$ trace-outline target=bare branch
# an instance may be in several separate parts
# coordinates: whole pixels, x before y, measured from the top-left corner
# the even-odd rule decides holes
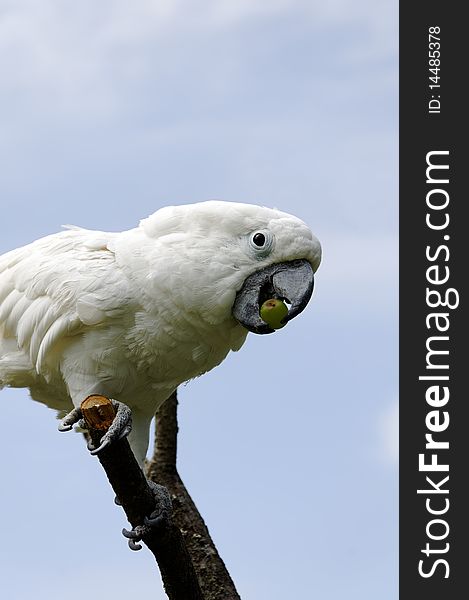
[[[155,497],[130,448],[126,438],[114,442],[99,452],[98,458],[105,471],[110,483],[132,526],[143,526],[145,518],[155,510]],[[156,530],[151,529],[141,538],[154,555],[159,566],[165,589],[170,600],[204,600],[193,566],[182,535],[174,521],[170,518],[163,527]],[[103,396],[94,396],[94,401],[82,407],[83,416],[89,427],[91,438],[96,447],[103,434],[103,420],[105,429],[111,424],[109,404],[113,410],[111,402]]]
[[[207,528],[201,516],[178,474],[176,465],[178,424],[177,423],[177,396],[175,392],[160,408],[156,416],[156,426],[154,455],[148,466],[148,475],[151,480],[165,486],[170,492],[173,505],[173,520],[182,533],[195,570],[197,575],[204,600],[240,600],[233,582],[211,538]]]

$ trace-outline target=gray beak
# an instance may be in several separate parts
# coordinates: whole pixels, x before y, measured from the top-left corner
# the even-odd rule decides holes
[[[254,333],[263,334],[271,333],[275,331],[261,319],[259,312],[262,305],[266,300],[273,298],[285,301],[290,305],[288,313],[282,321],[286,323],[303,311],[311,297],[314,285],[314,274],[311,264],[306,260],[296,260],[272,265],[252,274],[244,281],[243,286],[237,294],[232,311],[233,317],[248,330]]]

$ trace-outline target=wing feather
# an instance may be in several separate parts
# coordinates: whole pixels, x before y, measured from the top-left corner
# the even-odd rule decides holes
[[[6,322],[10,315],[13,310],[22,297],[21,292],[15,289],[11,289],[11,290],[4,300],[1,305],[0,314],[0,323]]]
[[[54,305],[49,298],[46,298],[48,301],[47,309],[35,328],[27,332],[27,336],[30,337],[29,349],[25,346],[20,348],[29,351],[29,356],[32,364],[37,366],[37,360],[40,348],[47,333],[56,320],[60,318],[58,310]],[[43,348],[43,353],[44,355],[45,348]]]
[[[109,247],[118,234],[92,231],[81,229],[72,229],[46,237],[0,257],[0,380],[8,380],[8,373],[1,373],[6,369],[14,370],[14,364],[44,374],[54,361],[53,349],[58,342],[85,331],[87,327],[103,325],[126,309],[131,300],[128,281],[120,267],[116,264],[115,255]]]
[[[37,330],[51,304],[51,300],[46,296],[41,296],[32,301],[29,307],[19,318],[16,331],[17,342],[19,347],[22,348],[30,345],[32,337]]]
[[[48,329],[41,341],[38,351],[35,367],[37,372],[40,373],[47,370],[43,368],[43,364],[47,354],[57,341],[71,335],[79,329],[81,325],[80,318],[69,315],[66,315],[55,320]]]

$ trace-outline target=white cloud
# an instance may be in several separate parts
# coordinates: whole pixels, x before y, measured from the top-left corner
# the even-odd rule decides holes
[[[383,46],[383,37],[393,40],[390,29],[396,8],[391,0],[350,2],[345,0],[324,2],[305,0],[201,0],[194,2],[175,0],[137,0],[130,4],[121,0],[108,0],[98,3],[88,0],[77,3],[60,0],[18,0],[0,3],[0,88],[32,88],[51,85],[55,91],[70,96],[78,94],[82,101],[91,92],[98,92],[123,72],[129,76],[136,66],[135,55],[145,55],[146,66],[155,69],[169,61],[165,49],[176,36],[182,40],[236,28],[248,22],[255,23],[262,19],[293,16],[299,23],[306,24],[314,31],[325,27],[329,24],[342,25],[348,22],[362,25],[367,56],[376,56],[372,48],[389,49],[389,44]],[[363,49],[356,48],[357,56],[363,56]],[[148,52],[148,45],[154,47],[156,51]]]

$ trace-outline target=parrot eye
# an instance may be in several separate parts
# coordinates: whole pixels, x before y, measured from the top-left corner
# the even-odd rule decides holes
[[[264,234],[259,232],[254,234],[252,240],[255,245],[259,247],[263,247],[265,245],[266,239]]]
[[[270,254],[273,248],[274,243],[274,239],[272,234],[267,230],[265,230],[252,232],[248,239],[248,244],[252,253],[253,250],[256,258],[260,259],[265,257]]]

